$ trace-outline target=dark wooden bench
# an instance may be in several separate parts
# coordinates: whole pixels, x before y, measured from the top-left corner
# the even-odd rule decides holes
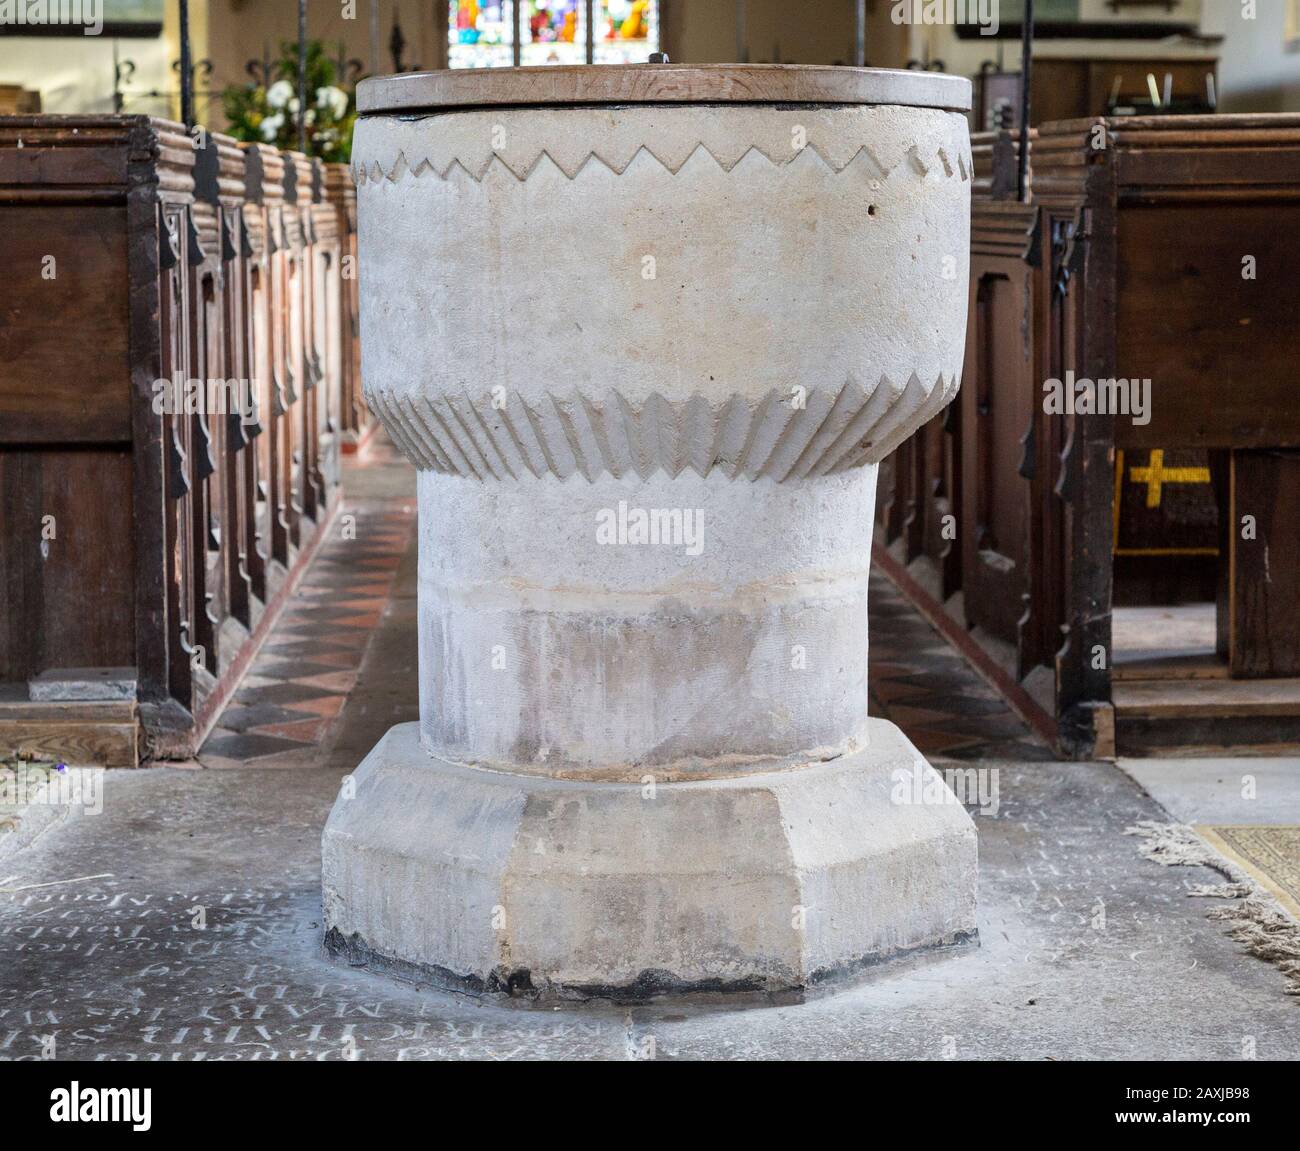
[[[338,505],[338,447],[365,429],[355,345],[355,286],[341,280],[354,229],[342,168],[208,133],[196,143],[178,124],[140,116],[26,116],[0,117],[0,263],[7,277],[0,314],[0,750],[94,759],[96,723],[103,723],[103,759],[192,755],[236,684]],[[136,679],[135,700],[42,703],[29,697],[28,681],[68,669],[124,669]],[[252,406],[195,411],[158,399],[160,381],[250,381]],[[143,724],[139,753],[122,738],[124,715]]]
[[[1054,725],[1061,750],[1077,755],[1300,744],[1300,416],[1295,371],[1300,345],[1300,116],[1250,115],[1097,119],[1044,124],[1032,135],[1029,202],[1014,199],[1016,144],[1007,136],[976,136],[968,347],[960,399],[944,416],[919,432],[884,466],[879,496],[880,545],[895,562],[910,566],[932,609],[946,613],[996,660],[1009,685],[1025,687]],[[1210,552],[1218,602],[1215,651],[1188,666],[1172,661],[1116,669],[1111,620],[1115,601],[1117,480],[1156,478],[1167,450],[1200,453],[1207,466],[1167,473],[1169,481],[1212,481],[1202,496],[1217,509],[1217,547],[1161,547],[1159,522],[1146,528],[1175,580],[1196,567],[1197,553]],[[1148,418],[1106,412],[1054,414],[1044,411],[1044,382],[1150,379]],[[950,513],[956,516],[957,539],[945,539],[939,527]],[[1132,466],[1116,477],[1121,452]]]

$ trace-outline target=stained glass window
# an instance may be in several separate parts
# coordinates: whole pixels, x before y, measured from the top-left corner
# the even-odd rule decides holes
[[[521,65],[581,64],[586,62],[586,5],[579,0],[525,0],[521,14]]]
[[[646,62],[649,54],[659,50],[658,0],[597,0],[594,6],[595,25],[594,52],[594,63],[617,63]]]
[[[659,0],[477,0],[449,0],[448,57],[451,68],[474,68],[525,65],[646,62],[651,53],[660,50]],[[517,19],[519,45],[514,42]]]
[[[449,66],[453,68],[477,68],[510,66],[514,60],[513,30],[514,0],[449,0],[449,25],[448,48]]]

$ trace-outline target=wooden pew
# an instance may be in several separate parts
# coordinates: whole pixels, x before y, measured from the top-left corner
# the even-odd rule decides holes
[[[217,339],[213,352],[217,377],[238,382],[226,389],[227,411],[208,416],[209,430],[221,438],[221,457],[230,465],[222,468],[221,485],[214,493],[211,532],[217,536],[224,565],[217,574],[226,616],[246,634],[254,630],[254,606],[265,597],[265,571],[256,530],[257,454],[252,442],[260,434],[259,413],[253,379],[251,327],[249,321],[250,249],[244,221],[245,159],[237,141],[214,133],[196,157],[196,213],[204,222],[215,215],[215,223],[206,225],[213,256],[219,256],[212,285],[218,304],[211,322]]]
[[[286,465],[283,472],[282,514],[287,524],[287,544],[295,557],[302,542],[302,518],[308,513],[309,455],[303,439],[309,422],[306,415],[312,389],[314,365],[309,348],[311,294],[304,266],[310,247],[310,161],[306,156],[291,151],[284,153],[284,186],[280,211],[279,246],[280,296],[284,333],[282,407],[281,420]],[[286,551],[285,565],[290,563],[290,551]]]
[[[0,256],[8,274],[0,357],[0,754],[26,750],[83,762],[134,763],[141,757],[191,757],[236,686],[338,504],[330,412],[340,405],[343,370],[342,321],[329,317],[341,290],[333,237],[314,250],[315,208],[331,211],[312,161],[206,133],[197,144],[179,125],[139,116],[0,116]]]
[[[244,210],[245,227],[250,238],[252,269],[250,296],[252,318],[253,360],[258,386],[262,433],[257,442],[259,489],[259,535],[265,542],[267,559],[275,566],[269,569],[268,589],[279,587],[290,564],[290,485],[287,471],[293,450],[292,422],[286,418],[296,398],[285,372],[289,341],[284,266],[284,235],[283,212],[285,168],[283,155],[269,145],[245,144],[247,203]]]
[[[326,196],[326,164],[315,158],[312,170],[313,199],[311,208],[313,239],[310,282],[313,301],[312,339],[318,364],[315,404],[315,432],[313,438],[317,446],[313,480],[323,506],[339,482],[340,437],[344,366],[342,255],[343,230],[338,206]]]
[[[374,430],[375,422],[364,401],[362,390],[359,330],[359,281],[357,273],[357,243],[356,188],[348,165],[339,163],[325,164],[325,196],[335,209],[339,236],[340,275],[338,279],[341,361],[339,426],[341,450],[345,453],[356,452]]]
[[[896,452],[880,495],[881,545],[894,561],[909,565],[930,602],[994,659],[1012,688],[1024,688],[1054,726],[1059,749],[1078,756],[1300,743],[1300,572],[1295,515],[1300,509],[1300,414],[1290,373],[1300,351],[1300,283],[1291,272],[1300,258],[1300,116],[1272,115],[1095,119],[1041,125],[1033,139],[1029,204],[1006,198],[1016,163],[1010,137],[976,136],[968,345],[960,403]],[[1156,450],[1207,452],[1218,495],[1220,532],[1218,638],[1221,663],[1194,672],[1115,667],[1112,637],[1117,463],[1122,452],[1158,481]],[[1131,412],[1048,412],[1044,406],[1044,382],[1150,378],[1150,419],[1134,419]],[[959,506],[959,565],[916,528]]]
[[[998,648],[1017,678],[1024,678],[1044,653],[1039,637],[1027,631],[1033,618],[1026,607],[1037,572],[1029,557],[1030,493],[1036,462],[1031,428],[1037,368],[1033,337],[1033,269],[1028,260],[1036,209],[1015,198],[1016,143],[1008,134],[977,134],[971,142],[974,169],[970,264],[970,300],[962,391],[954,404],[903,444],[882,466],[878,502],[881,539],[906,566],[927,560],[913,569],[936,604],[948,604],[963,628],[977,629],[989,645]]]
[[[100,704],[88,730],[72,731],[87,704],[70,700],[54,719],[74,754],[115,764],[136,761],[138,740],[114,740],[111,728],[135,729],[137,705],[151,723],[172,720],[169,615],[164,487],[170,482],[162,422],[151,413],[155,381],[183,354],[187,297],[180,267],[192,196],[193,149],[179,125],[138,117],[20,115],[0,118],[0,253],[6,276],[4,322],[0,326],[0,635],[0,753],[27,748],[55,755],[65,746],[41,722],[55,709],[29,701],[27,683],[49,669],[119,668],[135,682],[131,701]]]

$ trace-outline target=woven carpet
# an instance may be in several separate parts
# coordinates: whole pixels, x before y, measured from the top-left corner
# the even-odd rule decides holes
[[[1300,919],[1300,825],[1267,826],[1196,825],[1193,829],[1217,850],[1247,871],[1254,879],[1271,892],[1293,917]]]

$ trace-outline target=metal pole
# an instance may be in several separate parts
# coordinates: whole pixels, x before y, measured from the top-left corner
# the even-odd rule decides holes
[[[594,0],[585,0],[585,47],[587,64],[594,64],[595,29],[594,24]]]
[[[306,95],[307,48],[306,29],[306,0],[298,0],[298,147],[299,151],[305,153],[307,149],[306,124],[305,116],[307,108]]]
[[[520,0],[512,0],[511,6],[512,10],[512,64],[516,67],[521,66],[522,60],[521,19]]]
[[[189,31],[189,21],[188,0],[179,0],[179,50],[181,118],[187,130],[194,126],[191,50]]]
[[[864,68],[866,59],[866,0],[856,0],[854,66]]]
[[[1017,189],[1019,202],[1025,202],[1027,195],[1027,185],[1029,154],[1029,134],[1034,23],[1033,0],[1024,0],[1024,10],[1022,30],[1021,93]]]

